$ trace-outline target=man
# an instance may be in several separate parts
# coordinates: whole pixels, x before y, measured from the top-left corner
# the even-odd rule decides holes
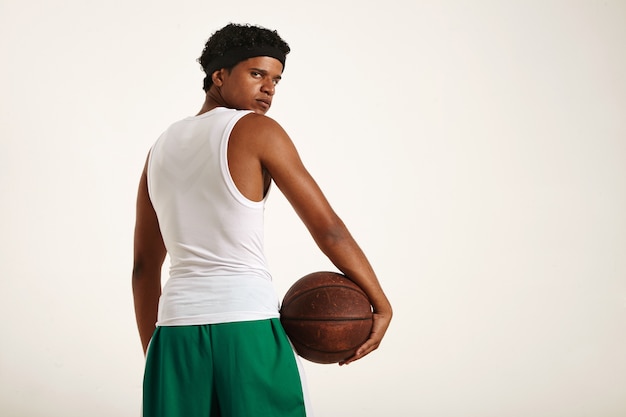
[[[290,49],[276,32],[256,26],[230,24],[211,35],[199,60],[206,74],[204,85],[206,99],[199,113],[175,123],[162,134],[150,151],[139,185],[134,249],[133,290],[137,323],[146,359],[143,406],[144,416],[299,417],[311,415],[298,361],[279,322],[279,302],[273,288],[263,252],[263,210],[270,184],[274,182],[290,202],[320,248],[337,267],[367,293],[374,308],[374,323],[370,338],[350,357],[339,364],[348,364],[363,357],[378,347],[390,323],[393,312],[369,262],[302,163],[290,138],[277,122],[264,115],[270,107]],[[162,291],[160,282],[162,266],[167,252],[170,256],[170,276]]]

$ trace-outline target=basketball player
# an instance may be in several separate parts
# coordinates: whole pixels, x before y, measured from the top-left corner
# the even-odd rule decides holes
[[[253,416],[298,417],[311,415],[298,360],[279,322],[279,301],[274,291],[263,250],[263,212],[271,181],[283,192],[321,249],[340,271],[357,283],[369,296],[374,310],[374,323],[370,338],[344,364],[359,360],[379,346],[392,318],[392,309],[367,259],[302,163],[290,138],[278,123],[265,115],[271,106],[290,48],[276,32],[256,26],[230,24],[211,35],[199,60],[206,74],[204,85],[206,99],[198,115],[174,123],[163,133],[150,150],[139,184],[134,244],[133,289],[137,324],[146,359],[144,380],[143,415],[147,417],[249,417]],[[161,290],[161,269],[167,252],[170,257],[170,277]]]

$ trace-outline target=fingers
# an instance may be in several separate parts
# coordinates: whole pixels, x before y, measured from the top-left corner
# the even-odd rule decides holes
[[[390,323],[390,318],[378,314],[374,314],[374,321],[371,333],[369,339],[364,342],[357,350],[354,355],[344,360],[339,362],[339,366],[347,365],[364,357],[379,347],[383,337]]]
[[[347,365],[353,362],[362,358],[378,348],[380,341],[376,341],[372,339],[368,339],[361,347],[359,347],[353,356],[344,360],[339,362],[339,366]]]

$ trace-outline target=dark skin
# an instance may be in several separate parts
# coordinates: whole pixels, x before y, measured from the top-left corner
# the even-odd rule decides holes
[[[255,112],[243,117],[235,126],[231,134],[227,152],[230,173],[239,191],[250,200],[258,201],[262,200],[272,179],[281,190],[309,231],[318,246],[340,271],[360,286],[368,296],[373,306],[373,326],[370,336],[352,357],[339,363],[343,365],[359,360],[379,347],[392,318],[392,308],[367,258],[342,221],[334,211],[317,184],[304,166],[291,139],[278,123],[265,115],[269,109],[283,69],[281,62],[271,57],[256,57],[240,62],[230,70],[222,69],[212,73],[213,84],[207,93],[199,115],[218,107],[251,110]],[[155,327],[159,297],[161,293],[161,270],[166,254],[156,215],[148,195],[146,172],[144,167],[138,190],[134,247],[133,290],[137,323],[144,354]]]

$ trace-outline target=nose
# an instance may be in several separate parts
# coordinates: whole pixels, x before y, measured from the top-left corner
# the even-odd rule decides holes
[[[261,91],[269,95],[269,96],[273,96],[275,92],[275,86],[276,88],[274,81],[270,79],[265,79],[261,87]]]

